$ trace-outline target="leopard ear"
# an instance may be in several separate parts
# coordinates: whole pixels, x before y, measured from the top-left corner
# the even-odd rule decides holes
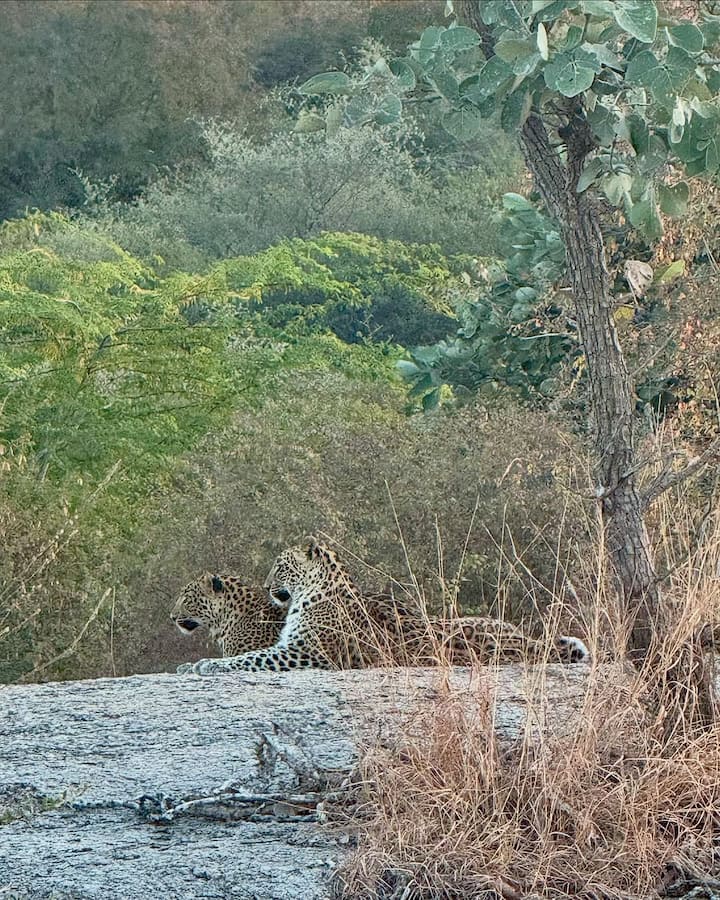
[[[209,592],[213,591],[213,580],[215,576],[209,572],[205,572],[199,580],[201,584],[204,591]]]
[[[224,589],[225,585],[223,580],[219,576],[215,575],[212,580],[212,586],[215,593],[221,593]]]
[[[310,535],[305,537],[305,548],[304,546],[305,553],[308,559],[318,558],[322,553],[322,549],[316,537]]]

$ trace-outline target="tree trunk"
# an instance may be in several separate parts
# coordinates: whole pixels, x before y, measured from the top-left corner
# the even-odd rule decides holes
[[[590,391],[590,410],[595,456],[596,492],[600,503],[608,553],[624,620],[629,626],[629,653],[636,666],[644,666],[659,717],[665,716],[664,731],[667,737],[679,723],[705,725],[713,722],[717,713],[710,667],[703,662],[703,651],[698,642],[688,642],[670,670],[663,656],[661,638],[668,624],[662,620],[663,607],[644,515],[644,507],[637,483],[638,462],[634,440],[634,402],[631,381],[613,318],[613,305],[602,234],[590,191],[578,193],[577,184],[586,159],[596,146],[578,98],[571,99],[558,111],[564,123],[557,131],[567,148],[565,162],[551,145],[545,123],[537,113],[530,113],[521,131],[521,144],[526,164],[549,211],[559,224],[565,244],[568,272],[572,285],[578,326],[585,357]],[[478,0],[457,0],[457,14],[480,34],[482,47],[488,58],[494,51],[492,34],[480,17]]]
[[[592,146],[589,136],[583,135],[584,120],[580,120],[575,142],[568,136],[568,163],[563,167],[551,146],[542,120],[534,114],[527,119],[522,132],[522,145],[525,159],[544,202],[561,227],[590,388],[590,407],[595,455],[596,492],[601,506],[608,550],[625,616],[631,621],[630,651],[637,660],[645,658],[660,623],[660,595],[636,477],[637,460],[634,442],[634,405],[629,374],[619,341],[612,311],[612,303],[603,239],[595,210],[586,193],[578,193],[576,187],[587,152]]]
[[[575,100],[567,108],[567,162],[565,166],[550,144],[544,123],[537,114],[530,114],[521,132],[521,143],[526,163],[549,212],[557,220],[565,242],[568,271],[572,283],[577,319],[587,367],[595,454],[596,491],[601,505],[609,554],[625,616],[631,619],[630,649],[637,661],[645,658],[659,624],[660,596],[636,478],[636,455],[633,438],[634,407],[630,379],[613,318],[611,293],[602,236],[596,212],[586,193],[577,194],[576,187],[585,159],[595,146],[585,120],[575,113]],[[480,34],[485,55],[494,53],[491,34],[480,16],[477,0],[457,0],[457,13]]]

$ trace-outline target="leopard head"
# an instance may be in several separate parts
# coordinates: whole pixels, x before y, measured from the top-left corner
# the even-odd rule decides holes
[[[257,608],[267,604],[267,599],[262,602],[258,593],[240,583],[239,579],[235,576],[206,573],[199,578],[185,586],[178,597],[171,614],[171,619],[182,632],[187,634],[202,626],[210,627],[211,632],[215,632],[224,625],[229,615],[237,618],[256,613]]]
[[[334,581],[344,581],[349,579],[333,551],[311,537],[304,546],[290,548],[282,552],[277,558],[265,582],[265,587],[269,592],[271,601],[277,606],[286,609],[290,604],[294,596],[301,592],[306,593],[314,589],[321,590]]]

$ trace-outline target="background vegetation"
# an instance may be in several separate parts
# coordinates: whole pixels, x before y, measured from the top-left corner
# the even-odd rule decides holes
[[[318,127],[333,109],[299,93],[296,86],[322,69],[344,66],[350,78],[365,78],[383,54],[400,53],[425,25],[444,22],[444,2],[89,2],[5,3],[2,41],[8,104],[0,174],[0,431],[0,681],[76,677],[166,668],[202,649],[176,638],[166,617],[177,589],[204,568],[236,570],[259,582],[279,549],[316,530],[340,541],[363,583],[381,587],[387,575],[412,583],[400,536],[408,543],[411,569],[435,609],[446,600],[442,583],[455,585],[464,610],[506,609],[515,618],[535,618],[569,576],[582,599],[584,582],[575,560],[586,552],[593,513],[587,465],[585,375],[573,320],[563,309],[559,238],[528,192],[514,140],[492,119],[469,141],[445,135],[420,103],[401,125],[373,105],[358,129]],[[630,227],[614,235],[618,287],[626,289],[620,261],[630,255],[653,262],[656,278],[644,297],[627,296],[615,315],[628,356],[643,372],[637,397],[650,441],[659,420],[678,447],[702,448],[717,430],[717,190],[712,179],[697,195],[685,220],[652,246]],[[688,491],[698,522],[716,495],[713,471]],[[462,578],[453,583],[467,538]]]

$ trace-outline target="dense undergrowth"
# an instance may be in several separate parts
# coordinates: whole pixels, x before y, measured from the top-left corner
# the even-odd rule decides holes
[[[408,345],[440,339],[455,327],[454,299],[467,292],[476,261],[444,256],[437,247],[405,245],[362,235],[324,233],[313,240],[289,240],[256,254],[219,261],[201,273],[159,272],[106,237],[63,218],[38,214],[3,226],[0,280],[2,490],[0,508],[4,544],[0,636],[3,680],[104,674],[170,665],[176,648],[161,650],[168,597],[201,568],[232,565],[251,579],[262,580],[277,550],[308,530],[324,530],[396,577],[405,577],[398,527],[413,534],[419,555],[413,562],[432,582],[433,536],[439,526],[447,532],[447,567],[454,568],[475,508],[483,510],[469,544],[459,597],[469,609],[486,609],[497,603],[498,566],[532,565],[547,586],[558,574],[543,564],[545,549],[556,542],[556,523],[569,499],[570,468],[556,460],[579,453],[570,436],[543,430],[540,420],[503,404],[407,420],[415,404],[395,366]],[[508,594],[518,614],[534,614],[517,584]],[[429,584],[430,601],[440,604],[443,591]],[[511,552],[504,546],[506,529],[515,535]]]
[[[697,731],[679,726],[670,706],[649,706],[656,674],[647,668],[637,672],[623,662],[627,623],[618,614],[614,600],[596,579],[596,594],[586,596],[584,632],[592,648],[592,664],[578,678],[568,675],[565,692],[555,667],[528,666],[508,680],[496,669],[478,668],[466,689],[451,688],[444,673],[438,673],[437,702],[430,711],[407,715],[395,739],[366,747],[357,774],[331,821],[353,835],[358,848],[338,875],[338,895],[346,898],[404,897],[420,900],[473,897],[508,900],[522,897],[641,898],[700,895],[704,884],[711,893],[720,877],[720,725]],[[703,517],[700,538],[697,515],[680,489],[664,499],[656,511],[653,535],[659,558],[674,564],[665,581],[668,621],[658,649],[663,668],[677,677],[688,722],[698,698],[688,672],[676,669],[683,645],[697,639],[702,623],[720,624],[720,525],[716,508]],[[497,682],[527,698],[527,721],[507,723],[496,703]],[[601,536],[593,526],[584,561],[587,572],[602,573],[608,565]],[[550,624],[562,618],[564,605],[575,607],[576,597],[558,589]],[[713,658],[708,630],[695,646],[697,657]],[[667,720],[677,725],[668,733]]]

